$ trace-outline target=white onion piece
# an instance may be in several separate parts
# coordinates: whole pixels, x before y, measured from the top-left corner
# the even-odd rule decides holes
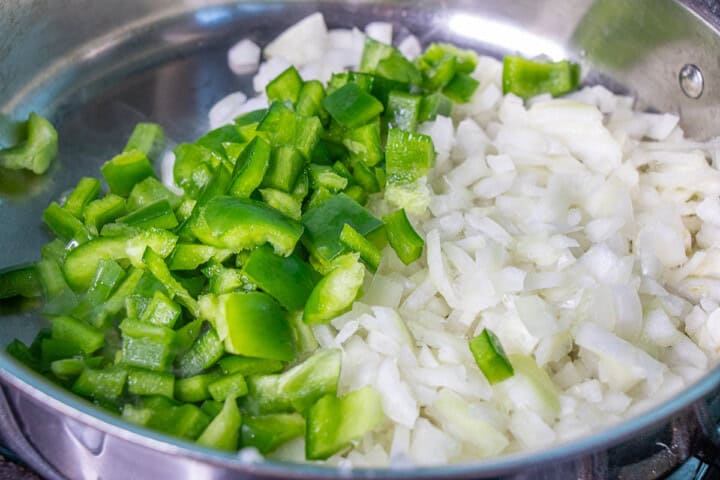
[[[257,70],[261,55],[261,50],[259,46],[249,39],[244,39],[232,46],[228,52],[228,64],[230,68],[235,74],[240,75],[252,72]]]

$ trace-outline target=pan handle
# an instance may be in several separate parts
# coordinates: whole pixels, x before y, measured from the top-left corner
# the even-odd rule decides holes
[[[43,478],[50,480],[65,480],[37,451],[23,435],[22,430],[16,419],[8,400],[9,393],[5,390],[8,388],[0,383],[0,442],[12,451],[26,464],[39,475]]]

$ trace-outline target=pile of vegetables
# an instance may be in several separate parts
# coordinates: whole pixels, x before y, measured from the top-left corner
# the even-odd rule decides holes
[[[134,423],[213,448],[231,451],[251,446],[266,454],[294,437],[305,436],[306,459],[325,459],[345,449],[385,420],[379,394],[368,386],[337,396],[343,354],[338,350],[319,348],[310,326],[325,323],[349,310],[361,291],[367,271],[376,272],[387,243],[405,265],[420,259],[424,244],[406,214],[422,215],[430,200],[425,178],[436,156],[432,138],[416,131],[418,124],[449,114],[454,103],[468,103],[479,84],[471,75],[477,64],[475,53],[446,44],[433,44],[413,63],[395,48],[367,37],[359,71],[334,74],[326,86],[317,80],[303,81],[295,67],[290,66],[265,87],[270,107],[250,112],[192,142],[175,147],[174,182],[184,192],[179,196],[157,179],[153,165],[165,147],[162,127],[148,123],[138,124],[123,151],[101,167],[107,193],[100,179],[84,177],[62,202],[49,205],[42,218],[55,238],[43,248],[41,261],[0,272],[0,298],[42,296],[49,324],[28,347],[16,339],[6,351],[59,384]],[[504,88],[525,98],[545,91],[557,95],[576,88],[579,78],[576,66],[565,62],[548,65],[508,56]],[[478,366],[492,383],[513,376],[513,368],[495,335],[488,330],[469,342]],[[52,148],[36,140],[47,120],[31,115],[28,140],[40,146],[0,150],[1,163],[43,172],[54,153],[39,157],[35,150]],[[397,209],[379,219],[365,207],[371,195],[381,194]]]

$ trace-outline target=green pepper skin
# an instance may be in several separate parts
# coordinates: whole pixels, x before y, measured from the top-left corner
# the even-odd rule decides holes
[[[311,266],[305,262],[296,254],[284,257],[275,254],[269,246],[263,246],[254,250],[245,262],[242,272],[254,284],[273,297],[285,308],[290,311],[299,310],[303,308],[313,289],[319,280],[319,274],[313,270]]]
[[[574,90],[580,85],[580,69],[579,65],[566,60],[553,63],[538,62],[515,56],[505,56],[503,63],[503,94],[512,93],[525,99],[545,93],[555,96],[561,95]]]
[[[0,166],[9,169],[27,169],[38,175],[45,173],[48,169],[53,159],[57,156],[58,148],[58,133],[50,122],[36,113],[31,113],[26,123],[27,138],[18,145],[0,150]]]
[[[124,197],[128,196],[136,184],[148,177],[154,177],[155,173],[149,160],[143,152],[136,150],[132,150],[118,155],[104,164],[101,168],[102,174],[110,188],[111,192]]]
[[[304,322],[311,325],[325,323],[348,310],[357,296],[364,279],[364,268],[358,259],[358,254],[346,254],[333,262],[336,266],[315,286],[305,306],[303,317]]]
[[[310,409],[307,415],[306,442],[306,459],[311,460],[323,460],[349,447],[353,441],[358,440],[381,424],[384,419],[380,394],[375,391],[369,385],[339,398],[332,395],[327,395],[318,400]]]
[[[201,208],[197,221],[192,227],[193,234],[204,243],[215,247],[228,249],[238,252],[242,250],[250,249],[269,242],[277,253],[286,257],[292,253],[303,232],[302,225],[260,202],[253,200],[236,198],[224,196],[218,196],[211,199],[206,205]]]
[[[260,292],[250,292],[246,293],[228,293],[215,297],[202,297],[203,313],[215,325],[220,338],[224,340],[225,349],[228,353],[272,360],[291,361],[296,357],[294,341],[289,323],[279,304],[268,294]]]

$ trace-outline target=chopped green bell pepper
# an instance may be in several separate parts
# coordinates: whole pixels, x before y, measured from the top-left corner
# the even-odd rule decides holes
[[[97,234],[102,228],[106,224],[126,214],[126,202],[124,198],[114,194],[108,194],[107,196],[90,202],[84,209],[84,218],[85,224],[92,233]]]
[[[432,139],[426,135],[406,131],[394,128],[389,128],[386,147],[386,164],[388,183],[399,184],[408,184],[413,182],[426,174],[433,165],[435,158],[435,153]]]
[[[341,370],[342,354],[341,350],[320,350],[300,364],[281,374],[252,376],[247,379],[249,392],[248,397],[243,399],[243,405],[254,414],[260,414],[295,411],[303,413],[324,395],[336,395]]]
[[[424,245],[424,241],[417,233],[408,219],[404,209],[400,209],[384,216],[385,229],[388,241],[390,245],[404,264],[408,265],[416,260],[421,256]]]
[[[458,103],[468,103],[472,98],[479,85],[479,82],[467,74],[457,73],[447,85],[443,88],[442,92],[449,98]]]
[[[237,405],[235,398],[229,396],[225,401],[222,411],[215,417],[198,439],[197,442],[201,446],[234,452],[238,449],[240,431],[242,424],[242,417]]]
[[[389,127],[412,132],[416,129],[420,112],[422,96],[401,92],[394,91],[389,94],[387,107],[385,112],[385,116]]]
[[[484,328],[481,334],[471,339],[469,343],[469,347],[478,366],[490,383],[493,384],[501,382],[514,375],[514,370],[497,336],[491,331]]]
[[[158,372],[141,369],[133,369],[129,371],[127,383],[128,391],[131,395],[148,396],[153,396],[157,395],[166,397],[172,399],[174,394],[175,378],[171,373]]]
[[[74,190],[69,194],[63,206],[64,209],[78,219],[83,219],[83,213],[87,204],[96,199],[100,193],[101,183],[99,179],[87,177],[83,177],[78,183]]]
[[[195,341],[190,349],[178,357],[176,364],[178,375],[183,378],[199,374],[211,367],[222,357],[225,351],[222,341],[215,330],[210,328]]]
[[[118,400],[122,394],[125,386],[128,374],[127,370],[122,368],[114,367],[100,370],[87,368],[83,371],[75,382],[72,387],[72,391],[77,394],[84,397],[106,402],[114,402]]]
[[[212,398],[208,387],[214,382],[222,378],[221,373],[215,370],[204,374],[200,374],[185,378],[177,379],[175,383],[174,395],[177,400],[183,402],[189,402],[196,403]]]
[[[505,56],[503,63],[503,93],[513,93],[525,99],[545,93],[557,96],[573,91],[580,85],[580,66],[566,60],[552,63],[538,62],[515,56]]]
[[[286,256],[292,253],[298,240],[302,235],[303,229],[301,225],[262,203],[252,200],[237,199],[232,197],[219,196],[210,200],[201,210],[197,221],[192,230],[196,237],[205,243],[212,246],[230,249],[237,252],[246,249],[250,249],[261,245],[267,242],[273,246],[276,253]]]
[[[226,351],[233,354],[283,361],[292,361],[296,355],[291,330],[287,319],[279,304],[270,295],[260,292],[251,292],[247,293],[229,293],[214,297],[203,297],[203,315],[214,324],[220,338],[224,340]]]
[[[67,241],[73,240],[79,243],[83,243],[88,241],[93,237],[86,228],[84,224],[69,212],[53,201],[43,213],[43,220],[48,227],[52,230],[55,235]]]
[[[179,318],[181,313],[181,309],[176,303],[171,300],[161,291],[155,291],[152,300],[144,311],[140,320],[143,322],[164,327],[173,328]]]
[[[281,445],[294,438],[304,435],[305,431],[305,421],[303,417],[297,413],[291,414],[274,414],[258,416],[244,416],[241,432],[241,443],[243,447],[256,447],[261,454],[266,454],[273,451]]]
[[[296,254],[284,257],[275,254],[269,246],[261,246],[254,250],[245,262],[242,272],[252,283],[274,298],[284,307],[290,311],[302,309],[313,289],[319,280],[319,275],[305,262]]]
[[[53,319],[51,324],[52,326],[52,339],[71,343],[79,348],[86,354],[91,354],[103,347],[105,340],[105,335],[101,330],[97,329],[85,322],[71,317],[61,316]]]
[[[200,244],[196,244],[178,243],[168,261],[168,266],[170,270],[193,270],[213,259],[219,262],[223,262],[232,255],[232,251]]]
[[[322,106],[322,102],[325,97],[325,90],[322,83],[317,80],[305,81],[300,90],[297,101],[295,106],[295,110],[298,114],[309,117],[312,116],[318,116],[322,121],[327,115]]]
[[[348,251],[339,239],[343,226],[347,223],[362,235],[366,235],[382,227],[382,222],[376,218],[366,209],[345,194],[341,193],[329,198],[319,206],[308,210],[303,216],[303,224],[305,228],[305,232],[302,238],[302,242],[313,255],[328,263],[343,253]]]
[[[283,362],[276,360],[272,360],[253,357],[247,357],[232,355],[221,358],[218,364],[225,374],[232,374],[237,373],[244,376],[256,375],[274,373],[281,371],[284,366]]]
[[[50,122],[36,113],[30,113],[28,120],[23,124],[26,135],[25,139],[17,145],[0,150],[0,167],[11,169],[27,169],[38,175],[45,173],[48,169],[53,159],[57,156],[58,146],[57,132]]]
[[[305,306],[303,319],[306,324],[314,324],[325,323],[349,309],[357,296],[364,279],[364,268],[358,260],[357,254],[347,254],[333,260],[333,269],[324,277],[318,283],[313,290]]]
[[[173,229],[179,224],[170,204],[166,199],[162,199],[150,204],[145,205],[123,217],[117,219],[118,223],[139,228],[148,228],[153,227],[163,229]]]
[[[261,186],[277,189],[286,192],[290,192],[294,186],[305,164],[305,160],[298,150],[292,146],[285,145],[273,149],[268,168]]]
[[[180,197],[171,191],[157,179],[153,177],[149,177],[136,184],[130,193],[126,204],[129,211],[134,211],[161,200],[167,200],[172,209],[176,209],[180,203]]]
[[[295,66],[290,66],[267,84],[265,91],[270,102],[288,102],[291,104],[296,104],[303,85],[303,81]]]
[[[348,224],[345,224],[341,232],[340,237],[341,242],[349,249],[359,254],[362,261],[372,272],[376,271],[382,258],[382,252],[371,242]]]
[[[228,194],[235,197],[242,198],[248,198],[262,183],[270,164],[271,148],[269,144],[257,135],[245,148],[241,154],[235,165],[232,180],[228,189]]]
[[[323,129],[321,122],[317,117],[306,117],[290,110],[280,102],[274,102],[256,129],[267,136],[268,140],[273,147],[279,147],[285,145],[295,147],[306,160],[311,158],[312,153],[321,136]]]
[[[355,83],[348,83],[323,99],[323,106],[333,118],[342,125],[349,128],[353,128],[358,127],[367,123],[382,113],[383,109],[383,105],[373,96],[365,92]]]
[[[271,188],[259,189],[259,192],[262,199],[266,204],[282,213],[289,218],[296,221],[300,221],[302,216],[302,208],[301,201],[296,199],[290,194],[283,191]]]
[[[21,296],[28,298],[38,297],[42,295],[43,290],[39,274],[35,265],[30,263],[30,265],[16,266],[0,270],[0,299]]]
[[[137,183],[148,177],[155,176],[153,168],[145,153],[137,150],[132,150],[118,155],[104,164],[101,168],[102,174],[108,184],[112,193],[125,197],[129,194]]]
[[[307,415],[306,440],[306,458],[310,460],[323,460],[349,447],[353,441],[359,440],[382,423],[384,419],[380,395],[370,385],[338,398],[333,395],[327,395],[318,400],[316,404],[311,407]]]
[[[135,150],[142,152],[149,158],[154,160],[158,158],[165,145],[165,136],[163,128],[159,125],[154,123],[138,123],[135,127],[123,151],[127,152]]]
[[[239,373],[235,373],[224,376],[213,382],[208,386],[208,390],[213,400],[220,402],[230,398],[238,398],[244,396],[249,392],[243,375]]]
[[[350,155],[350,161],[354,164],[360,161],[370,167],[374,166],[382,162],[384,157],[381,140],[380,120],[378,119],[356,128],[347,130],[343,138],[342,143],[347,149]]]

